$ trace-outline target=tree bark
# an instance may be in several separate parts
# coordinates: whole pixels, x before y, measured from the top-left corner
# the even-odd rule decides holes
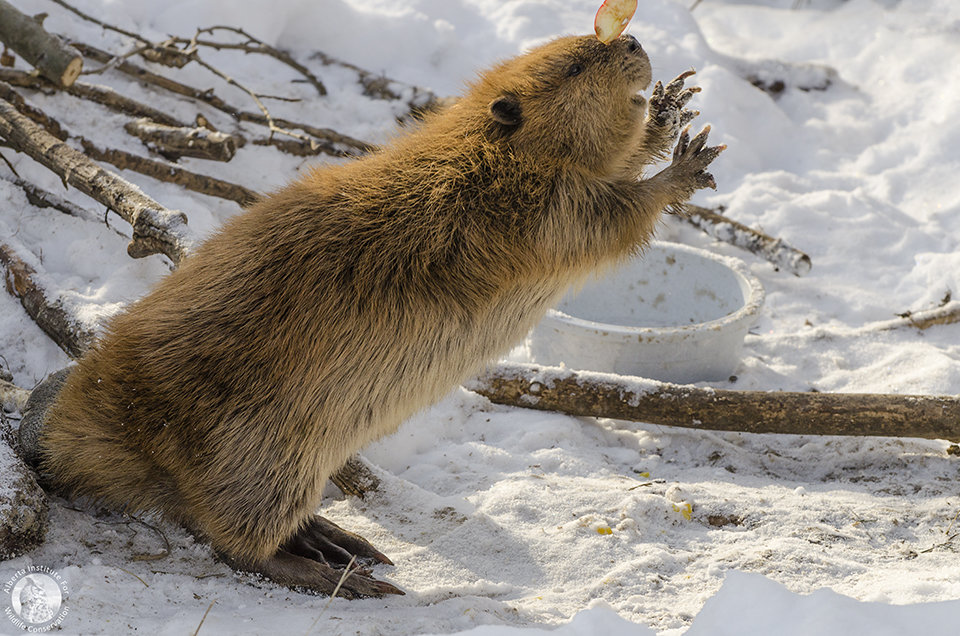
[[[370,470],[358,455],[353,455],[330,479],[345,495],[357,497],[363,499],[366,493],[378,490],[380,486],[380,481]]]
[[[40,328],[62,349],[73,358],[79,358],[95,339],[95,332],[81,323],[65,309],[62,300],[50,300],[34,268],[24,262],[10,245],[0,242],[0,262],[8,272],[5,280],[8,293],[19,299],[23,307]]]
[[[41,22],[20,12],[5,0],[0,0],[0,40],[20,55],[46,77],[58,85],[66,87],[72,85],[82,70],[83,59],[78,51],[44,30]]]
[[[782,241],[701,206],[689,204],[684,206],[687,213],[684,220],[718,240],[729,243],[758,255],[772,263],[778,268],[784,269],[798,276],[803,276],[810,271],[812,264],[809,256]]]
[[[143,193],[139,188],[115,174],[105,170],[83,154],[54,137],[20,113],[8,101],[0,99],[0,134],[15,149],[27,154],[59,176],[63,181],[115,211],[133,227],[133,237],[127,251],[135,259],[154,253],[162,253],[178,264],[186,255],[192,245],[186,225],[187,219],[183,213],[169,210]]]
[[[464,385],[495,403],[583,416],[603,417],[706,430],[807,435],[896,436],[960,441],[960,398],[947,396],[773,392],[720,390],[664,383],[639,378],[520,364],[502,364]]]
[[[127,123],[124,127],[126,132],[141,139],[149,149],[173,161],[183,156],[217,161],[228,162],[235,156],[238,145],[238,139],[231,135],[198,127],[177,127],[160,124],[145,118],[141,118]]]

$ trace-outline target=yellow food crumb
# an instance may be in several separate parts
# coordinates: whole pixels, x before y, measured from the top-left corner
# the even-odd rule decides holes
[[[639,476],[644,478],[648,478],[650,477],[650,473],[646,471],[638,473]]]
[[[606,526],[602,526],[597,528],[597,532],[602,535],[610,535],[614,532],[613,531],[610,527]]]
[[[672,504],[674,511],[681,513],[685,520],[691,520],[692,516],[692,503],[686,502],[680,505]]]

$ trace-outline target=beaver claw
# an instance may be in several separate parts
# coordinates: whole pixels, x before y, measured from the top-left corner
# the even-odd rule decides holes
[[[313,515],[309,521],[290,539],[280,547],[296,555],[312,559],[322,563],[346,566],[354,556],[358,560],[369,564],[378,563],[393,565],[391,560],[372,546],[368,541],[359,535],[345,530],[336,524],[318,515]]]
[[[690,138],[689,127],[685,128],[678,140],[673,153],[672,170],[681,180],[685,180],[692,185],[691,192],[696,189],[709,187],[716,190],[716,183],[714,178],[706,169],[709,165],[727,147],[723,145],[706,147],[707,138],[711,129],[709,125],[692,139]]]
[[[648,125],[653,128],[661,139],[666,148],[676,139],[682,128],[692,121],[700,112],[693,110],[688,110],[684,108],[693,96],[700,91],[700,87],[695,87],[684,88],[684,81],[696,73],[692,69],[679,75],[665,86],[659,80],[654,88],[649,102],[648,117]]]

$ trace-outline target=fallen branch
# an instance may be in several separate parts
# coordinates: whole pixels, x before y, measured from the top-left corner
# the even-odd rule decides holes
[[[268,55],[289,66],[302,75],[308,83],[312,85],[320,96],[324,96],[328,93],[322,82],[308,69],[297,61],[288,53],[271,46],[239,28],[230,26],[217,25],[199,29],[193,38],[173,38],[174,42],[185,45],[190,49],[200,45],[217,50],[238,50],[248,53]],[[237,34],[245,38],[246,42],[224,43],[199,39],[200,34],[212,34],[219,29]]]
[[[77,138],[85,154],[92,159],[109,163],[121,170],[131,170],[164,182],[173,183],[191,191],[236,202],[242,207],[248,207],[261,198],[259,194],[243,186],[198,173],[191,172],[168,162],[151,159],[116,149],[105,148],[85,138]]]
[[[16,52],[47,78],[61,86],[70,86],[77,78],[82,70],[83,60],[79,52],[56,37],[45,31],[40,21],[23,14],[5,0],[0,0],[0,40]]]
[[[779,268],[785,269],[797,276],[803,276],[811,270],[811,260],[809,256],[782,241],[701,206],[688,204],[684,207],[687,213],[683,218],[689,223],[716,239],[731,244],[759,255]]]
[[[206,104],[229,115],[235,119],[269,127],[269,123],[262,113],[255,113],[241,110],[229,104],[214,94],[212,90],[201,90],[152,72],[127,61],[122,61],[116,65],[116,69],[140,81]],[[322,150],[334,156],[348,157],[364,154],[374,149],[372,145],[339,133],[335,131],[281,118],[273,118],[274,125],[286,128],[302,130],[313,138]],[[111,54],[86,44],[75,42],[73,43],[85,56],[102,63],[108,63],[115,58]]]
[[[908,327],[924,330],[933,326],[951,324],[960,322],[960,301],[949,301],[939,307],[913,312],[908,312],[895,319],[867,324],[861,330],[882,331]]]
[[[502,364],[464,385],[495,403],[541,410],[558,411],[572,415],[613,418],[705,430],[810,435],[886,436],[960,440],[960,397],[869,394],[842,394],[717,390],[665,383],[638,378],[521,364]]]
[[[157,123],[148,119],[142,118],[127,123],[124,127],[125,131],[143,141],[147,148],[173,161],[183,156],[226,162],[234,157],[239,143],[235,136],[199,127],[171,126]]]
[[[312,54],[311,58],[319,59],[325,66],[333,65],[348,69],[356,73],[358,77],[358,81],[363,88],[363,94],[371,98],[390,101],[406,100],[407,105],[412,115],[416,116],[433,109],[446,102],[431,91],[417,86],[403,84],[380,74],[373,73],[355,65],[342,61],[319,51]]]
[[[0,243],[0,262],[6,271],[5,281],[7,292],[19,299],[25,310],[41,329],[62,349],[73,358],[78,358],[93,342],[95,335],[94,331],[84,325],[66,310],[62,299],[49,300],[36,270],[25,262],[17,255],[16,250],[6,243]]]
[[[105,222],[104,218],[99,217],[94,213],[42,188],[20,178],[12,178],[0,177],[22,189],[28,201],[37,208],[51,208],[74,217],[93,222]],[[128,238],[113,227],[109,228],[119,235]]]
[[[149,61],[171,67],[180,68],[186,65],[191,60],[170,47],[159,46],[134,33],[101,21],[77,9],[63,0],[50,0],[85,20],[95,24],[106,30],[110,30],[142,43],[136,52]]]
[[[117,149],[104,148],[93,142],[82,137],[73,137],[55,120],[40,110],[24,102],[21,96],[4,83],[0,81],[0,99],[8,99],[21,113],[44,129],[51,135],[61,141],[73,138],[79,143],[88,157],[95,160],[109,163],[122,170],[128,169],[161,181],[176,184],[189,190],[210,196],[230,200],[246,207],[259,199],[259,195],[246,187],[209,176],[189,171],[170,163],[154,160]],[[147,255],[154,252],[144,252],[140,250],[137,254]],[[166,241],[173,241],[174,237],[166,237]]]
[[[128,253],[135,258],[161,252],[178,264],[192,245],[186,226],[187,219],[183,213],[169,210],[143,193],[139,188],[111,172],[104,170],[90,159],[53,136],[19,112],[7,101],[0,98],[0,134],[13,148],[26,154],[58,175],[63,181],[115,211],[133,227],[133,237],[128,247]]]
[[[164,112],[125,96],[107,87],[78,81],[65,89],[67,93],[75,97],[98,103],[116,112],[136,117],[147,118],[157,123],[172,126],[183,126],[187,125]],[[53,84],[37,76],[20,71],[9,69],[0,69],[0,80],[13,86],[35,90],[50,94],[51,89],[57,89]]]

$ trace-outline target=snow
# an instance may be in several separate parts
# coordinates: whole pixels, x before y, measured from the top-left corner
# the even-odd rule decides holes
[[[163,551],[161,535],[138,522],[62,500],[51,508],[52,530],[44,547],[0,565],[0,580],[31,563],[53,567],[70,583],[63,633],[193,633],[208,609],[200,634],[536,634],[558,627],[556,634],[955,634],[960,595],[957,544],[960,466],[943,441],[713,433],[499,407],[461,388],[364,452],[383,482],[381,492],[361,502],[329,489],[323,514],[370,539],[397,564],[375,572],[406,590],[406,597],[332,602],[233,574],[180,527],[147,518],[170,541],[170,556],[148,562],[133,557]],[[702,384],[719,389],[960,394],[960,325],[891,330],[867,329],[905,311],[930,308],[960,289],[960,126],[956,111],[960,89],[960,5],[953,0],[805,0],[705,0],[690,13],[691,0],[644,0],[630,28],[649,54],[658,80],[696,67],[698,125],[711,124],[713,141],[729,145],[713,169],[719,188],[694,198],[810,254],[813,270],[800,278],[670,219],[657,235],[744,259],[768,292],[760,320],[746,342],[736,381]],[[599,0],[287,0],[223,3],[212,0],[75,0],[79,8],[151,38],[192,34],[199,25],[232,24],[288,49],[327,83],[325,99],[269,58],[205,51],[207,59],[263,93],[298,95],[304,103],[268,103],[276,115],[316,123],[374,143],[390,139],[399,104],[366,99],[346,69],[323,66],[310,56],[316,50],[444,95],[455,93],[483,67],[562,33],[590,32]],[[125,255],[126,239],[97,223],[30,206],[19,190],[0,179],[0,236],[46,270],[46,282],[93,323],[141,295],[169,269],[162,257],[134,261]],[[11,297],[0,293],[0,354],[19,385],[29,387],[68,362]],[[311,162],[249,144],[227,165],[183,158],[183,166],[266,192],[293,177]],[[146,152],[121,129],[127,118],[77,102],[30,93],[27,98],[72,130],[108,146]],[[190,227],[202,237],[238,210],[236,205],[125,173],[151,197],[188,214]],[[235,130],[227,115],[140,87],[114,72],[89,77],[191,122],[199,110],[223,131]],[[48,3],[12,2],[26,12],[48,11],[47,28],[122,52],[131,44]],[[249,96],[188,65],[177,76],[253,111]],[[2,150],[22,176],[61,194],[59,180],[21,155]],[[788,85],[775,99],[743,79],[749,75]],[[71,189],[63,195],[100,216],[103,210]],[[18,633],[0,617],[0,633]],[[110,227],[130,230],[113,214]]]

